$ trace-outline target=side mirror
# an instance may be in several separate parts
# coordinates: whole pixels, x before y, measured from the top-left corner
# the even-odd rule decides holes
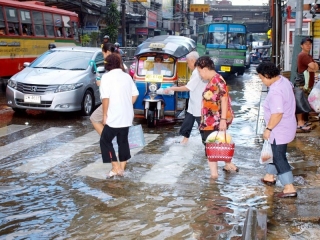
[[[23,65],[24,68],[29,67],[30,63],[31,62],[24,62]]]
[[[99,66],[97,69],[97,73],[104,73],[105,71],[105,70],[104,66]]]
[[[253,37],[250,33],[249,37],[249,41],[252,42],[253,42]]]

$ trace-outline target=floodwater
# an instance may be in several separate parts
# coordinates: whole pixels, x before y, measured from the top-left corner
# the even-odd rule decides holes
[[[235,117],[229,131],[236,145],[236,150],[233,161],[240,169],[240,173],[226,173],[222,171],[223,163],[219,161],[219,177],[216,181],[209,179],[209,170],[196,126],[187,145],[179,145],[181,138],[178,133],[181,123],[165,124],[154,129],[148,129],[142,120],[136,119],[136,124],[142,124],[143,130],[148,141],[146,146],[136,151],[129,162],[124,176],[106,180],[103,175],[107,172],[97,169],[91,173],[88,169],[95,164],[101,164],[101,156],[97,136],[92,133],[93,129],[88,118],[71,114],[41,113],[24,116],[13,116],[8,125],[14,125],[17,129],[7,134],[0,134],[0,239],[113,239],[117,240],[136,239],[160,240],[165,239],[241,239],[247,211],[250,207],[265,209],[268,215],[268,239],[320,239],[320,229],[317,222],[285,219],[289,211],[302,213],[303,209],[294,209],[296,199],[280,200],[273,200],[272,191],[281,191],[282,187],[278,182],[275,188],[264,186],[259,182],[264,173],[263,167],[258,163],[262,142],[261,136],[257,131],[262,124],[259,120],[259,112],[262,84],[252,68],[244,76],[228,79]],[[295,146],[289,146],[288,151],[291,161],[301,161],[301,155],[297,154]],[[306,185],[304,177],[296,178],[298,186],[303,189]],[[315,138],[310,144],[319,143],[319,138]],[[315,159],[317,153],[311,153]]]

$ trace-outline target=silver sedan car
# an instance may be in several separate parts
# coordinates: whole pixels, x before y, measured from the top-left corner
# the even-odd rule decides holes
[[[83,115],[90,115],[96,105],[101,104],[99,89],[95,82],[96,76],[96,68],[104,65],[104,61],[101,48],[79,47],[62,47],[49,50],[37,58],[31,63],[24,63],[24,69],[10,78],[6,90],[7,103],[15,112],[22,112],[28,109],[34,109],[48,111],[66,112],[77,111],[81,111]]]

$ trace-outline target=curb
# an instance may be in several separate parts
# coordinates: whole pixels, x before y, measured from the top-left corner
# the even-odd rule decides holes
[[[259,210],[250,207],[247,212],[246,219],[244,224],[243,233],[241,240],[266,240],[267,238],[267,215],[265,210]]]

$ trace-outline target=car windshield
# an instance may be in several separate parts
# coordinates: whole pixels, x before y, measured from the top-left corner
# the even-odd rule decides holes
[[[151,74],[162,75],[166,77],[172,77],[174,72],[173,73],[174,67],[174,59],[170,57],[165,59],[160,58],[160,59],[156,61],[154,57],[150,57],[146,58],[143,57],[139,59],[138,68],[138,75],[140,76],[144,76],[147,74]]]
[[[61,50],[56,50],[54,51],[48,51],[46,52],[31,63],[29,67],[34,68],[59,69],[62,70],[84,70],[88,68],[90,60],[92,59],[94,53],[92,52],[71,51]]]

